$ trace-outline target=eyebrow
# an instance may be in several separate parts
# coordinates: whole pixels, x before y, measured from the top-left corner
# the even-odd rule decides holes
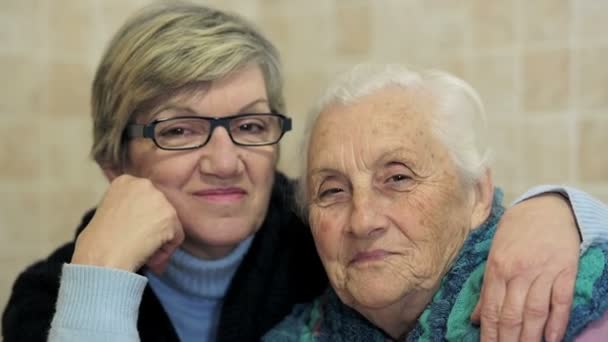
[[[201,114],[189,106],[182,106],[170,101],[169,102],[159,107],[150,115],[150,118],[155,118],[159,114],[165,111],[169,110],[173,110],[184,111],[190,114]],[[251,110],[255,106],[259,104],[265,104],[269,105],[268,99],[264,98],[258,98],[246,104],[234,113],[242,113]]]

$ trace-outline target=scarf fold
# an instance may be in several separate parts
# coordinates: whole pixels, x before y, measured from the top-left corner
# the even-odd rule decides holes
[[[496,188],[490,215],[482,225],[471,232],[450,269],[442,279],[440,287],[404,340],[409,341],[479,341],[480,335],[479,326],[471,324],[470,317],[479,298],[487,258],[498,223],[504,212],[502,204],[503,193]],[[342,303],[334,291],[330,288],[320,297],[311,304],[297,306],[291,314],[264,337],[264,341],[338,341],[384,342],[393,340],[389,336],[369,322],[359,313]],[[582,332],[585,327],[608,310],[608,244],[597,246],[591,246],[579,260],[579,269],[576,282],[575,295],[565,339],[569,341]]]

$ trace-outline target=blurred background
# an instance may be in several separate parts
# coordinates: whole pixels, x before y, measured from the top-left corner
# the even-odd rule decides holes
[[[563,183],[576,185],[608,203],[608,0],[477,0],[455,1],[433,0],[310,0],[306,1],[250,0],[217,0],[199,2],[236,12],[255,22],[279,48],[283,57],[289,113],[295,119],[295,130],[284,139],[280,169],[295,177],[301,156],[298,152],[306,109],[334,74],[359,62],[394,62],[445,69],[467,80],[481,93],[488,110],[495,182],[505,189],[507,199],[511,200],[531,185],[543,183]],[[0,309],[4,307],[16,275],[27,265],[47,255],[60,244],[70,240],[83,212],[97,203],[107,184],[97,167],[88,156],[91,139],[89,112],[89,90],[96,65],[109,38],[130,14],[151,0],[0,0]]]

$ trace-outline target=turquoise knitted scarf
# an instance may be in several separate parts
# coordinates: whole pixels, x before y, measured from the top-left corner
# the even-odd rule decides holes
[[[479,327],[470,323],[470,316],[479,297],[487,257],[498,222],[504,211],[502,204],[502,192],[496,188],[491,214],[484,224],[469,235],[450,270],[443,278],[440,288],[420,316],[412,331],[406,336],[405,341],[479,341],[480,335]],[[316,341],[323,342],[360,341],[371,342],[392,340],[389,336],[369,322],[359,313],[343,304],[331,288],[325,294],[310,304],[297,306],[291,314],[264,337],[264,341]],[[590,247],[580,258],[573,306],[565,338],[568,342],[583,331],[585,327],[608,310],[608,245]]]

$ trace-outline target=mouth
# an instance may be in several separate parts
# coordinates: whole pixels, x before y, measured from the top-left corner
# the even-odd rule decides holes
[[[356,253],[349,263],[350,265],[354,265],[374,262],[381,261],[394,254],[394,253],[385,250],[379,249],[367,251]]]
[[[242,199],[247,195],[247,191],[241,188],[237,187],[228,187],[224,188],[216,188],[203,190],[194,192],[193,195],[198,198],[202,199],[206,201],[218,203],[228,203],[240,201]]]

